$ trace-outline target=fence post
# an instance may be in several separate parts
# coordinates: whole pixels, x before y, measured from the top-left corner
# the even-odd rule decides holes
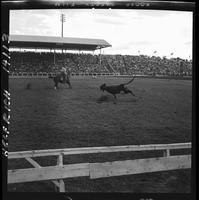
[[[65,192],[65,185],[63,179],[59,179],[61,180],[58,180],[59,184],[59,192]],[[58,157],[58,158],[57,162],[58,166],[63,166],[63,154],[61,153]]]
[[[163,151],[163,157],[169,157],[170,155],[170,149],[167,149]]]

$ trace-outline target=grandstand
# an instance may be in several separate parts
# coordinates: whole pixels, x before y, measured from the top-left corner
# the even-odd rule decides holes
[[[10,47],[13,51],[11,53],[11,72],[24,72],[22,73],[30,72],[34,73],[35,72],[55,72],[60,69],[63,64],[68,66],[72,72],[79,71],[87,72],[88,71],[85,67],[89,68],[90,67],[92,68],[92,72],[96,72],[97,68],[101,65],[101,49],[112,46],[106,41],[101,39],[74,38],[64,37],[63,38],[59,37],[34,36],[17,35],[10,35]],[[90,56],[80,56],[76,54],[70,54],[66,53],[66,50],[85,51],[91,51],[100,50],[100,56],[92,56],[90,53]],[[25,51],[15,51],[18,49],[22,49]],[[61,53],[56,53],[57,50],[63,52]],[[31,52],[30,49],[34,49],[34,52]],[[45,49],[45,52],[40,51]],[[90,60],[90,62],[84,62]]]
[[[134,74],[148,76],[192,76],[192,62],[190,61],[179,58],[173,58],[169,59],[165,57],[161,58],[157,56],[151,56],[141,55],[137,56],[131,55],[101,55],[101,49],[103,48],[112,47],[107,41],[100,39],[71,38],[67,37],[62,38],[58,37],[33,36],[11,35],[10,40],[10,48],[14,51],[11,51],[11,60],[10,75],[17,75],[26,74],[33,75],[45,75],[48,73],[57,73],[63,65],[67,66],[70,70],[72,75],[91,75],[95,74],[102,75],[130,75]],[[68,50],[72,50],[79,51],[79,53],[69,53]],[[95,50],[100,50],[100,54],[94,54]],[[80,53],[80,51],[89,51],[89,53]],[[23,49],[23,51],[19,51],[19,49]],[[35,51],[30,51],[31,48]]]
[[[39,36],[35,36],[15,35],[11,35],[10,38],[10,47],[13,48],[33,48],[50,49],[54,49],[73,50],[84,50],[93,51],[97,49],[101,49],[106,47],[110,47],[111,45],[107,42],[105,40],[99,39],[76,38],[66,37],[55,37]]]

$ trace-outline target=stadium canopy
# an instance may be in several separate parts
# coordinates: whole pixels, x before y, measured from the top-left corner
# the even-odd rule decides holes
[[[25,48],[38,49],[36,48],[45,49],[62,49],[67,50],[92,51],[112,46],[106,41],[102,39],[93,39],[83,38],[63,37],[57,37],[41,36],[37,36],[17,35],[10,35],[10,48],[22,48],[27,49]]]

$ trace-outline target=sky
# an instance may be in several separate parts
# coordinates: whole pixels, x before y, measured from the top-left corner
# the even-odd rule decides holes
[[[115,9],[67,9],[63,10],[59,9],[60,10],[16,10],[10,11],[10,34],[25,35],[61,36],[61,26],[60,15],[61,13],[65,14],[64,31],[64,37],[94,38],[99,39],[104,39],[113,46],[101,50],[103,54],[139,55],[140,54],[151,56],[165,56],[169,58],[174,57],[179,57],[185,59],[190,59],[192,55],[193,13],[186,11],[146,10],[139,10],[133,9],[129,10]]]

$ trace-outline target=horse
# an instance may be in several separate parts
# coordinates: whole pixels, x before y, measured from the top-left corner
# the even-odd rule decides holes
[[[49,75],[49,78],[52,79],[53,79],[55,86],[54,84],[54,89],[57,89],[58,87],[58,83],[67,84],[68,84],[69,88],[72,88],[72,86],[70,82],[70,78],[68,74],[66,76],[65,81],[63,76],[60,72],[60,74],[58,74],[55,76]]]

